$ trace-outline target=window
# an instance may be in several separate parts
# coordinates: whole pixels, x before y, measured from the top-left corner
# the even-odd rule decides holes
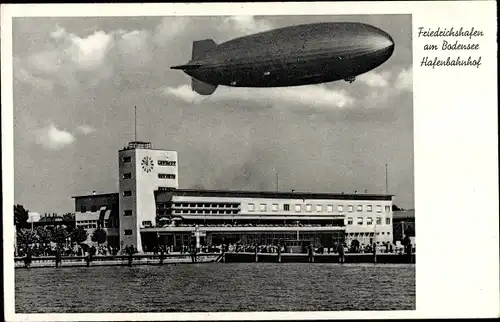
[[[363,225],[363,217],[357,217],[357,225]]]
[[[175,177],[175,174],[158,174],[158,178],[161,179],[175,179],[176,175]]]
[[[149,227],[152,226],[152,222],[150,221],[142,221],[142,225],[145,227]]]
[[[132,210],[125,210],[124,212],[124,216],[132,216]]]
[[[284,204],[284,211],[290,211],[290,205],[288,204]]]
[[[378,213],[382,212],[382,206],[381,205],[377,205],[377,211]]]
[[[372,205],[367,205],[367,212],[372,212]]]
[[[364,211],[363,210],[363,206],[362,205],[358,205],[357,207],[357,211],[360,212]]]
[[[81,212],[84,213],[87,211],[86,208],[86,206],[84,205],[82,206],[81,207]]]
[[[328,205],[327,208],[328,213],[329,212],[333,212],[333,205]]]
[[[296,204],[295,207],[295,212],[301,212],[301,205],[300,204]]]
[[[350,205],[348,207],[348,212],[353,212],[353,207],[354,206]]]
[[[128,196],[132,196],[132,191],[130,190],[125,191],[123,192],[123,196],[127,197]]]
[[[339,213],[340,212],[343,212],[343,205],[338,205],[337,209]]]
[[[322,205],[316,205],[316,212],[322,212],[323,208]]]
[[[373,221],[373,218],[371,217],[367,217],[367,225],[372,225]]]
[[[176,161],[162,160],[158,160],[158,165],[161,166],[176,166]]]
[[[391,207],[388,205],[386,205],[385,208],[385,212],[390,212],[391,211]]]
[[[311,212],[312,210],[312,206],[309,204],[306,205],[306,210],[307,212]]]
[[[259,210],[262,212],[266,211],[266,204],[260,204]]]
[[[131,161],[131,156],[127,156],[123,157],[123,163],[130,163]]]
[[[132,230],[131,229],[128,229],[124,230],[124,235],[132,235]]]
[[[91,212],[96,212],[97,210],[97,209],[96,205],[92,205],[91,208]]]
[[[131,177],[131,173],[124,173],[123,175],[123,179],[131,179],[132,175]]]
[[[347,220],[347,224],[349,225],[353,225],[353,218],[352,217],[348,217]]]
[[[272,204],[272,211],[278,211],[278,204]]]
[[[390,225],[391,223],[391,218],[387,217],[389,218],[386,218],[386,225]]]
[[[382,223],[382,218],[381,217],[377,217],[376,219],[376,223],[377,225],[381,225]]]
[[[255,204],[248,204],[248,211],[252,211],[253,212],[255,210],[254,205]]]

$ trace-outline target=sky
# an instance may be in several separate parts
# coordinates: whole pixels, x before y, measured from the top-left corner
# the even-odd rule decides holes
[[[276,191],[276,172],[279,179],[278,189],[282,191],[386,193],[385,163],[387,167],[389,193],[395,194],[394,203],[403,208],[414,208],[412,43],[410,15],[360,15],[356,16],[235,16],[196,17],[13,18],[14,139],[15,202],[36,213],[74,211],[73,195],[118,191],[118,150],[134,139],[134,106],[137,106],[137,139],[152,142],[154,148],[179,151],[179,188]],[[386,63],[367,73],[358,76],[352,84],[342,81],[316,85],[281,88],[233,88],[221,86],[210,96],[200,96],[190,90],[190,77],[169,67],[189,62],[193,41],[210,38],[219,43],[247,34],[295,24],[332,21],[353,21],[371,24],[388,32],[395,41],[395,53]]]

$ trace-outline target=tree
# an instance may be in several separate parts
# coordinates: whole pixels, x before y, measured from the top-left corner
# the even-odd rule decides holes
[[[99,244],[105,243],[107,239],[107,234],[105,230],[100,228],[94,230],[91,236],[91,240],[94,242],[96,242]]]
[[[360,243],[357,239],[353,239],[355,240],[352,240],[350,250],[352,252],[358,253],[359,251]]]
[[[65,224],[68,228],[68,232],[72,232],[76,225],[75,216],[75,214],[73,213],[65,213],[62,217],[62,219]]]
[[[28,212],[23,206],[18,204],[14,206],[14,222],[17,228],[18,227],[26,227],[28,218],[29,218],[28,213]]]
[[[403,208],[399,208],[397,205],[393,204],[392,207],[392,211],[404,211],[404,210]]]
[[[50,230],[43,226],[40,226],[35,229],[36,234],[38,237],[38,242],[44,245],[49,244],[52,239],[52,233]]]
[[[79,226],[70,233],[72,241],[78,244],[82,243],[83,242],[87,239],[88,235],[87,231],[80,226]]]
[[[20,245],[28,246],[29,245],[37,242],[37,236],[35,232],[29,229],[22,228],[17,231],[17,244]]]
[[[60,245],[64,244],[69,236],[69,234],[65,228],[61,226],[58,226],[54,228],[52,234],[52,242],[56,243],[56,244]]]

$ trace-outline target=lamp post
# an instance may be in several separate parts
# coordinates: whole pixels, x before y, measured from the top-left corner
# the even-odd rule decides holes
[[[296,231],[296,236],[298,242],[299,240],[299,223],[301,222],[297,221],[296,222],[296,226],[297,230]]]

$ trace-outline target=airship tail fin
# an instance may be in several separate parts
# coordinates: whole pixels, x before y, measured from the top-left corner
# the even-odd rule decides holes
[[[196,60],[205,58],[209,52],[214,51],[217,46],[217,44],[211,39],[207,39],[203,40],[195,41],[193,42],[192,53],[192,60]]]
[[[191,79],[191,84],[192,90],[201,95],[210,95],[216,90],[217,86],[218,85],[214,85],[203,82],[194,78]]]

